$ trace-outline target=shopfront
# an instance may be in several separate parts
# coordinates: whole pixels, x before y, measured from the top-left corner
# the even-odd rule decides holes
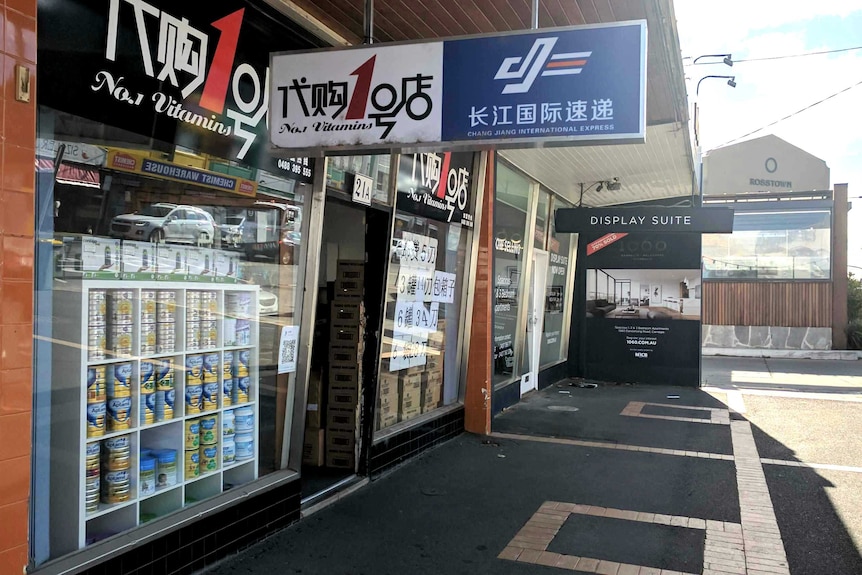
[[[493,287],[493,326],[492,367],[494,391],[492,411],[496,414],[515,402],[524,394],[567,376],[568,343],[571,316],[577,235],[556,232],[553,214],[557,209],[572,207],[571,203],[540,184],[504,160],[497,160],[495,175]]]
[[[228,548],[298,518],[299,494],[288,454],[300,448],[291,437],[290,415],[297,382],[297,343],[307,326],[302,326],[312,184],[320,166],[308,158],[276,159],[266,149],[268,53],[277,48],[313,48],[320,43],[261,2],[211,1],[203,11],[164,2],[81,2],[39,3],[39,79],[36,164],[36,261],[33,483],[31,500],[30,545],[33,566],[51,572],[77,571],[115,556],[105,567],[114,572],[161,568],[130,563],[128,533],[135,533],[136,548],[164,547],[160,565],[177,569],[193,553],[172,553],[177,537],[198,541],[191,533],[226,533],[220,547]]]

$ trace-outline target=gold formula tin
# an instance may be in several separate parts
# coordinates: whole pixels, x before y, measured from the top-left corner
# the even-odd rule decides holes
[[[200,473],[203,474],[212,472],[218,470],[218,445],[201,445],[199,452],[200,456],[199,459]]]
[[[211,416],[202,417],[199,419],[200,445],[213,445],[218,442],[219,432],[217,424],[217,416],[213,415]]]
[[[219,385],[216,381],[212,383],[207,383],[203,384],[202,389],[201,409],[205,412],[217,410],[218,406],[218,397]]]
[[[109,398],[129,397],[131,395],[132,375],[132,362],[125,362],[112,365],[108,371],[109,375],[107,379],[107,394]]]
[[[140,396],[140,425],[148,425],[156,422],[155,413],[156,407],[155,392],[153,393],[142,393]]]
[[[111,471],[125,470],[130,468],[131,456],[131,444],[129,434],[117,437],[108,439],[102,442],[101,456],[104,469]]]
[[[167,391],[157,391],[155,395],[155,416],[157,422],[165,421],[173,419],[175,408],[175,391],[172,389]]]
[[[107,294],[106,290],[90,290],[88,296],[88,326],[106,326],[107,304]]]
[[[108,330],[108,343],[111,350],[118,355],[131,355],[133,342],[133,330],[134,326],[131,324],[112,324]]]
[[[129,429],[131,426],[131,411],[132,401],[131,397],[110,398],[107,402],[107,429],[112,432]]]
[[[196,450],[200,445],[200,433],[199,420],[197,419],[185,420],[185,442],[184,446],[185,450]]]
[[[186,450],[184,460],[184,475],[186,479],[191,479],[200,476],[200,454],[199,449],[194,449],[192,450]]]
[[[101,326],[92,326],[88,327],[88,361],[97,361],[106,359],[107,338],[107,328],[103,325]]]
[[[122,471],[113,471],[106,473],[101,482],[102,500],[105,503],[112,504],[124,502],[130,499],[131,474],[127,469]]]
[[[150,361],[140,361],[139,379],[140,391],[143,394],[148,394],[156,392],[156,367],[154,362]]]
[[[217,322],[213,320],[211,321],[201,321],[200,326],[200,345],[201,349],[211,349],[217,347],[217,339],[218,335],[217,328]]]
[[[94,403],[105,402],[107,397],[106,392],[106,366],[93,366],[88,368],[87,391],[87,403]]]
[[[156,353],[157,345],[157,323],[142,323],[140,327],[140,355],[151,355]]]
[[[203,380],[204,383],[214,383],[218,381],[219,371],[219,353],[208,353],[203,355],[203,364],[202,368]]]
[[[186,351],[195,351],[200,349],[201,343],[201,325],[199,321],[190,321],[192,320],[186,322]]]
[[[197,414],[201,413],[202,407],[202,384],[196,385],[186,385],[185,394],[185,406],[186,414]]]
[[[99,437],[104,435],[106,427],[106,402],[99,402],[97,403],[88,403],[86,409],[86,422],[87,438]]]
[[[140,297],[141,315],[143,316],[147,314],[156,314],[157,310],[157,294],[156,290],[141,290]]]
[[[174,373],[172,361],[169,359],[160,360],[156,365],[156,391],[168,391],[174,389]]]

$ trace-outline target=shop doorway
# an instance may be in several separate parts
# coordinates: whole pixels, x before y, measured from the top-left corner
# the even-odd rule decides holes
[[[549,262],[549,252],[534,248],[532,259],[532,270],[529,285],[529,298],[525,347],[526,360],[524,364],[528,370],[523,373],[521,380],[521,395],[538,388],[538,375],[540,367],[540,355],[544,326],[545,299],[547,283],[547,273]]]
[[[360,413],[372,401],[379,353],[379,338],[387,256],[389,252],[387,243],[391,224],[389,210],[367,207],[329,196],[324,211],[318,290],[318,302],[315,315],[301,473],[303,503],[307,505],[320,500],[353,480],[365,468],[361,452],[372,437],[371,418]]]

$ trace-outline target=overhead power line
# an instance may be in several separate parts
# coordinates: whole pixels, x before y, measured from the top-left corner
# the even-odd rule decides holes
[[[858,46],[852,47],[838,49],[819,51],[804,53],[788,55],[773,56],[769,57],[751,58],[733,60],[734,64],[738,63],[760,61],[777,60],[782,59],[804,57],[818,55],[837,53],[862,49],[862,46]]]
[[[752,131],[728,141],[716,147],[722,147],[752,135],[793,117],[818,105],[829,100],[862,84],[862,80],[826,97],[784,117]]]

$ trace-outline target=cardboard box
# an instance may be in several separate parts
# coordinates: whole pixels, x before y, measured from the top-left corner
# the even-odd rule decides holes
[[[401,411],[400,421],[407,421],[416,417],[422,413],[421,409],[419,406],[412,408]]]
[[[343,280],[364,282],[364,278],[365,262],[360,260],[339,260],[337,264],[336,273],[336,281]]]
[[[322,382],[319,372],[312,372],[309,379],[308,394],[306,402],[306,427],[322,427],[322,421]]]
[[[189,276],[204,277],[215,277],[215,264],[213,250],[206,248],[190,247],[186,249],[187,257],[187,272]]]
[[[402,395],[409,392],[421,390],[422,382],[424,377],[424,373],[411,373],[413,374],[408,374],[402,377],[400,386]]]
[[[401,413],[415,409],[421,409],[422,401],[422,394],[421,389],[413,390],[405,393],[403,390],[399,400],[399,404]]]
[[[421,404],[423,413],[437,408],[442,400],[443,394],[443,388],[442,384],[435,384],[437,385],[425,386],[423,387]]]
[[[355,391],[360,388],[361,376],[361,371],[355,366],[350,369],[329,368],[329,390],[351,390]]]
[[[159,244],[157,251],[157,272],[160,276],[185,275],[187,270],[187,252],[185,246],[179,246],[164,244]]]
[[[356,458],[354,450],[327,450],[325,459],[326,467],[332,468],[355,469],[356,463]]]
[[[336,389],[330,388],[328,395],[328,408],[354,408],[358,403],[358,399],[359,395],[358,388],[348,389]]]
[[[330,316],[332,325],[358,326],[364,323],[364,307],[361,300],[352,300],[336,299],[331,303],[330,310]]]
[[[353,451],[356,445],[356,433],[349,431],[335,431],[329,430],[326,435],[326,451]]]
[[[377,429],[384,429],[398,423],[398,414],[396,410],[391,412],[378,412],[377,421]]]
[[[304,435],[302,463],[305,465],[316,466],[316,467],[323,466],[325,462],[325,430],[317,428],[307,428]]]
[[[123,241],[121,249],[122,251],[122,260],[121,265],[123,274],[155,274],[157,263],[157,245],[149,242],[127,241]]]
[[[360,336],[360,331],[358,327],[332,326],[330,330],[330,345],[334,346],[351,347],[358,348],[359,344],[362,339]]]
[[[105,276],[109,274],[118,274],[121,270],[121,243],[119,239],[114,239],[91,237],[82,237],[80,246],[81,267],[79,271],[86,273],[96,273]],[[71,251],[76,251],[77,246],[73,246]]]
[[[226,278],[237,279],[239,272],[239,265],[240,257],[238,253],[221,250],[215,250],[214,254],[215,260],[215,269],[216,277],[221,278]]]
[[[326,425],[327,430],[336,431],[343,431],[355,433],[358,423],[359,416],[358,411],[358,406],[349,408],[328,406],[327,410]]]
[[[329,357],[329,364],[330,368],[340,368],[355,369],[359,364],[360,357],[356,346],[334,346],[330,346]]]

